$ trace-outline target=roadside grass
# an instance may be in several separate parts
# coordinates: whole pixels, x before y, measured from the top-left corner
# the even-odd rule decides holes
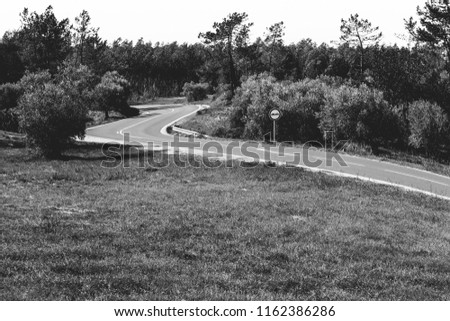
[[[392,161],[398,164],[427,170],[433,172],[448,176],[450,176],[450,159],[440,162],[433,159],[428,158],[421,155],[414,155],[410,153],[398,151],[386,150],[381,150],[379,154],[376,157],[382,160],[387,161]]]
[[[225,106],[212,104],[210,109],[205,110],[193,117],[188,118],[179,123],[180,126],[186,129],[192,130],[205,135],[212,136],[210,137],[225,138],[229,130],[228,118],[229,108]]]
[[[130,101],[130,105],[138,105],[136,106],[143,105],[173,105],[182,104],[186,103],[186,98],[184,97],[155,97],[157,98],[149,99],[140,99],[132,101]]]
[[[1,259],[0,270],[2,289],[0,296],[1,300],[450,300],[450,202],[388,187],[282,167],[275,168],[243,163],[243,167],[209,169],[204,166],[181,168],[174,165],[164,168],[155,164],[138,169],[139,155],[135,152],[130,158],[131,168],[101,168],[101,160],[110,160],[100,153],[98,146],[92,144],[79,146],[67,152],[63,160],[48,161],[28,155],[24,149],[0,148]]]

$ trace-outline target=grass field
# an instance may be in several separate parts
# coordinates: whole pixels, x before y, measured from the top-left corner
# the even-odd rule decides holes
[[[204,167],[183,169],[173,165],[166,168],[100,168],[103,157],[96,145],[74,148],[61,160],[47,161],[29,156],[24,149],[0,148],[1,259],[0,272],[2,288],[0,295],[1,300],[450,300],[450,202],[405,192],[392,188],[293,169],[259,166],[255,168],[244,167],[209,169]]]

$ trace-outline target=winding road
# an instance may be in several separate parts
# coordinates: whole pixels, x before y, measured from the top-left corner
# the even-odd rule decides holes
[[[194,115],[203,107],[194,105],[178,106],[162,106],[158,108],[149,105],[139,107],[143,111],[140,117],[126,119],[87,129],[85,141],[99,142],[101,143],[114,142],[123,143],[125,137],[129,135],[130,142],[141,144],[146,148],[164,150],[170,152],[179,151],[184,152],[189,149],[197,154],[217,158],[268,161],[304,168],[314,171],[319,171],[335,175],[355,178],[381,184],[389,185],[445,199],[450,201],[450,177],[433,173],[419,169],[378,160],[341,154],[335,154],[312,148],[304,148],[283,146],[279,147],[250,142],[222,140],[195,139],[195,148],[185,145],[190,139],[186,137],[177,137],[167,133],[166,128],[184,118]],[[178,141],[177,146],[173,147],[174,141]]]

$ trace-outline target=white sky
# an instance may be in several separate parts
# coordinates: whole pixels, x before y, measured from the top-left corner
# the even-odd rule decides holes
[[[110,42],[118,37],[135,41],[142,37],[146,41],[167,43],[173,41],[193,43],[198,41],[198,34],[212,29],[212,24],[233,12],[248,12],[250,21],[254,23],[251,35],[253,39],[263,35],[267,27],[276,22],[284,21],[286,28],[285,42],[290,43],[310,38],[317,43],[328,43],[339,38],[341,17],[346,19],[353,13],[358,13],[361,18],[369,19],[374,26],[379,26],[384,35],[383,42],[387,44],[404,44],[394,34],[405,34],[403,18],[416,17],[416,5],[423,6],[426,0],[380,0],[376,1],[338,0],[309,1],[305,0],[279,0],[275,1],[223,0],[219,1],[197,0],[75,0],[1,0],[0,11],[0,37],[8,30],[13,30],[20,27],[19,13],[26,7],[31,11],[43,12],[47,6],[51,4],[58,19],[69,18],[73,23],[75,17],[84,9],[88,11],[91,17],[92,26],[100,28],[99,35]]]

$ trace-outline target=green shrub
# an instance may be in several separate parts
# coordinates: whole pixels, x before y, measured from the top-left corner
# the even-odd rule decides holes
[[[22,97],[19,102],[19,123],[22,130],[27,136],[27,144],[38,149],[43,154],[48,157],[58,157],[70,141],[75,138],[84,136],[86,126],[88,106],[84,103],[83,99],[75,90],[70,90],[59,84],[54,84],[52,81],[44,82],[46,78],[45,73],[29,74],[24,77],[23,82],[28,84]]]
[[[271,109],[276,108],[282,112],[282,118],[278,121],[277,132],[278,140],[291,141],[306,141],[320,139],[320,132],[318,128],[318,121],[316,116],[320,111],[323,104],[324,91],[326,88],[325,84],[319,80],[306,80],[294,83],[290,82],[277,82],[275,78],[267,75],[261,75],[248,78],[237,91],[233,103],[233,107],[229,118],[231,130],[237,133],[242,132],[245,138],[254,139],[260,139],[266,134],[272,131],[273,125],[268,116]]]
[[[17,113],[15,109],[17,107],[19,98],[23,94],[23,90],[19,84],[14,84],[8,83],[0,86],[0,130],[3,130],[15,132],[19,131]]]
[[[129,112],[129,113],[133,113],[128,104],[128,99],[130,95],[130,85],[128,81],[117,72],[113,71],[114,72],[107,72],[102,78],[100,83],[95,87],[94,94],[94,98],[96,102],[97,108],[105,113],[106,120],[109,116],[109,111],[114,110],[125,114]]]
[[[32,92],[38,88],[42,88],[47,84],[53,82],[52,75],[47,71],[40,71],[42,72],[38,72],[32,73],[28,72],[23,76],[19,82],[19,84],[22,89],[24,93],[31,92]]]
[[[410,133],[409,140],[409,144],[416,149],[423,149],[428,154],[438,154],[442,146],[449,143],[449,121],[447,116],[439,105],[426,101],[421,100],[411,103],[408,107],[408,117]]]
[[[10,109],[0,110],[0,130],[3,130],[13,132],[19,132],[19,124],[18,113],[16,108],[14,108]]]
[[[23,90],[19,84],[5,83],[7,84],[0,85],[0,110],[10,109],[13,108],[17,107],[19,98],[23,94]]]
[[[272,76],[262,75],[249,77],[237,91],[233,103],[229,116],[230,129],[235,133],[242,133],[243,138],[256,139],[261,139],[273,130],[273,125],[268,115],[271,109],[276,108],[282,112],[282,116],[277,123],[277,141],[322,141],[324,132],[330,130],[335,131],[335,138],[339,140],[348,140],[361,144],[366,144],[375,149],[382,145],[397,143],[401,142],[404,137],[399,115],[393,109],[383,98],[383,93],[363,85],[359,87],[355,87],[339,78],[323,77],[313,80],[308,79],[298,82],[278,82]]]
[[[183,90],[182,95],[185,96],[188,102],[199,101],[207,98],[208,91],[210,86],[206,83],[197,83],[191,82],[189,83],[185,83],[183,87]]]
[[[332,129],[337,140],[349,140],[355,142],[368,144],[374,148],[387,143],[400,135],[396,117],[390,105],[384,100],[382,92],[370,88],[365,85],[358,87],[352,87],[348,85],[343,85],[337,88],[328,88],[325,93],[323,109],[320,113],[320,122],[319,126],[322,132]]]
[[[233,93],[231,89],[231,85],[229,84],[220,84],[215,88],[213,98],[212,96],[213,104],[214,104],[222,106],[227,106],[231,104],[233,99]]]

